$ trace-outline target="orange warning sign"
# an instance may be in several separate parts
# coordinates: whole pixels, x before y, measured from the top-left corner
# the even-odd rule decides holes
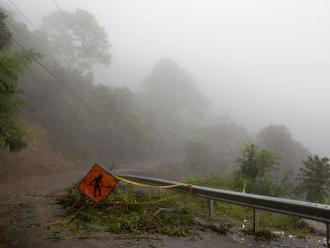
[[[95,164],[80,183],[79,186],[79,190],[94,200],[94,202],[98,202],[105,199],[109,194],[116,186],[118,182],[118,181],[99,165]]]

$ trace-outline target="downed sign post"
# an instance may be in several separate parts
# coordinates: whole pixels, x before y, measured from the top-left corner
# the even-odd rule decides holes
[[[116,186],[119,181],[136,186],[141,187],[155,188],[162,189],[170,189],[184,185],[182,183],[178,183],[171,185],[152,185],[135,182],[130,180],[113,174],[108,172],[99,165],[95,164],[90,170],[81,182],[80,181],[79,188],[80,192],[86,195],[91,198],[94,202],[98,202],[103,200],[107,198],[107,197]]]
[[[86,195],[91,198],[94,202],[98,202],[103,200],[107,198],[107,197],[115,188],[118,182],[118,180],[110,174],[104,169],[100,166],[96,164],[90,169],[90,170],[80,183],[79,186],[79,190]]]

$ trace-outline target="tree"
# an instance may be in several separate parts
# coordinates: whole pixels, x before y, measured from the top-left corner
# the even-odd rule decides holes
[[[271,169],[275,169],[278,164],[279,158],[270,151],[264,150],[259,148],[253,144],[246,144],[242,152],[242,157],[236,160],[240,167],[239,171],[236,172],[237,186],[240,190],[244,187],[247,192],[266,195],[278,195],[279,188],[275,181],[267,174]]]
[[[53,80],[49,76],[42,73],[36,73],[30,74],[25,85],[28,85],[27,94],[31,103],[35,111],[30,116],[47,128],[53,139],[57,149],[61,151],[67,156],[74,158],[78,157],[87,160],[96,158],[100,161],[106,161],[113,160],[118,161],[126,159],[141,159],[147,155],[146,151],[150,146],[151,140],[150,136],[151,132],[147,123],[139,111],[136,104],[135,95],[127,89],[121,88],[113,88],[102,85],[95,85],[84,77],[65,68],[61,67],[53,70],[58,79],[66,84],[61,84]]]
[[[0,42],[0,49],[2,50],[6,48],[10,44],[11,40],[11,34],[5,22],[5,20],[7,17],[2,11],[0,8]]]
[[[44,18],[41,29],[56,51],[52,55],[56,57],[57,61],[60,61],[62,66],[77,70],[84,74],[91,74],[92,68],[94,64],[109,64],[111,57],[109,50],[110,46],[107,35],[104,29],[99,26],[94,16],[90,13],[81,9],[77,9],[73,12],[67,11],[56,11]]]
[[[89,41],[94,42],[93,29],[89,24],[94,25],[93,18],[88,18],[88,14],[78,10],[74,13],[63,11],[75,17],[76,27],[74,31],[70,31],[58,12],[54,15],[60,18],[53,28],[50,24],[49,35],[58,31],[63,37],[56,40],[49,38],[49,43],[45,42],[39,34],[28,30],[24,24],[18,22],[12,17],[10,22],[16,24],[9,27],[17,27],[10,30],[14,39],[24,47],[36,46],[42,50],[43,56],[40,62],[47,67],[48,71],[39,66],[33,67],[31,73],[25,73],[20,80],[25,93],[24,95],[33,111],[24,113],[24,117],[45,127],[50,135],[54,148],[62,152],[66,157],[86,160],[113,161],[142,159],[149,155],[153,140],[152,133],[148,123],[142,114],[136,100],[136,95],[124,88],[114,88],[94,83],[92,78],[83,73],[76,64],[70,65],[69,60],[81,62],[79,53]],[[94,55],[93,59],[88,58],[89,65],[93,66],[99,56]],[[72,41],[75,46],[73,52],[67,45]],[[55,26],[62,24],[64,30],[59,30]],[[88,29],[86,36],[79,29]],[[81,39],[83,41],[76,42],[71,39]],[[65,37],[65,32],[69,32],[69,37]],[[63,56],[65,59],[56,64]],[[55,46],[55,40],[60,46]],[[80,16],[82,20],[78,20],[77,16]],[[69,43],[65,38],[70,39]],[[104,51],[106,55],[109,51]]]
[[[154,103],[157,103],[157,107],[164,111],[164,115],[169,115],[176,118],[181,116],[186,113],[194,114],[198,118],[202,117],[200,115],[204,113],[208,105],[208,102],[205,96],[200,92],[190,74],[188,73],[174,61],[170,59],[162,59],[155,65],[145,83],[144,94],[147,98],[151,98]]]
[[[186,143],[185,156],[184,164],[189,167],[195,172],[200,173],[206,173],[218,171],[230,173],[234,170],[235,166],[234,162],[240,154],[240,145],[248,140],[248,134],[245,129],[235,124],[220,124],[216,125],[205,127],[194,130],[192,139]]]
[[[306,193],[306,200],[311,202],[324,203],[325,199],[329,196],[330,184],[330,166],[329,159],[326,157],[321,158],[318,156],[308,156],[307,160],[303,161],[304,167],[300,169],[300,173],[297,179],[299,180],[298,189],[301,192]]]
[[[266,150],[259,149],[258,147],[253,144],[246,144],[243,150],[243,157],[237,160],[238,165],[239,164],[242,175],[246,178],[252,181],[255,181],[264,176],[267,171],[274,168],[278,163],[278,158],[272,153]]]
[[[172,157],[175,156],[179,157],[183,151],[185,143],[191,135],[192,130],[200,126],[203,121],[205,112],[208,106],[208,103],[206,98],[197,87],[191,75],[174,61],[170,59],[162,59],[154,66],[150,74],[146,79],[141,97],[142,107],[144,110],[146,117],[154,128],[159,138],[160,150],[167,155],[160,154],[160,156]]]
[[[20,150],[26,146],[26,137],[23,125],[19,120],[18,113],[24,102],[22,95],[22,91],[18,82],[20,77],[27,69],[31,62],[32,58],[39,55],[33,51],[21,52],[10,47],[11,41],[11,35],[6,25],[5,20],[6,16],[0,9],[0,149],[5,149],[7,148],[11,151],[16,151]]]
[[[282,158],[279,165],[278,176],[282,177],[283,174],[286,174],[290,171],[297,172],[301,166],[301,161],[305,159],[310,153],[305,147],[298,142],[292,138],[292,136],[285,126],[281,125],[269,125],[260,131],[257,136],[257,144],[264,149],[268,150]]]
[[[213,154],[211,153],[209,145],[199,140],[193,140],[186,143],[185,148],[185,157],[184,164],[189,166],[193,173],[209,172],[212,167],[213,157],[212,159]]]

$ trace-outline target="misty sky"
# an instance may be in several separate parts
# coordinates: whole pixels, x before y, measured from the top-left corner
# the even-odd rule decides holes
[[[199,88],[209,97],[213,110],[221,114],[229,114],[234,121],[254,132],[268,124],[285,124],[297,139],[314,152],[330,155],[330,115],[329,111],[330,99],[330,1],[278,0],[226,0],[60,0],[56,0],[62,8],[72,10],[79,8],[86,9],[95,15],[100,24],[106,28],[112,46],[113,62],[109,68],[103,68],[98,78],[101,83],[127,86],[134,90],[138,90],[151,68],[161,57],[173,58],[193,75]],[[51,0],[12,0],[37,24],[42,16],[56,9]],[[4,5],[8,6],[7,0],[0,0]]]

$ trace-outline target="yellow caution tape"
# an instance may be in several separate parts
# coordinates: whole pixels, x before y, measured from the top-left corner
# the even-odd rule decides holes
[[[53,225],[58,224],[62,225],[67,223],[71,221],[75,218],[75,217],[76,216],[72,217],[60,219],[56,221],[48,223],[48,224]]]
[[[47,224],[53,225],[58,224],[62,225],[72,221],[73,219],[77,217],[77,216],[80,212],[82,210],[86,207],[84,206],[79,209],[72,215],[67,218],[62,218],[56,221],[54,221]]]
[[[110,174],[118,180],[122,181],[126,183],[141,187],[147,187],[154,188],[167,189],[176,187],[184,185],[185,184],[180,183],[176,184],[163,186],[157,185],[152,185],[146,184],[135,182],[125,178],[112,174]]]
[[[171,201],[171,200],[179,198],[179,196],[175,195],[176,196],[167,197],[156,200],[150,201],[145,201],[139,202],[135,201],[133,202],[117,201],[111,203],[111,204],[116,205],[151,205],[159,203]]]

